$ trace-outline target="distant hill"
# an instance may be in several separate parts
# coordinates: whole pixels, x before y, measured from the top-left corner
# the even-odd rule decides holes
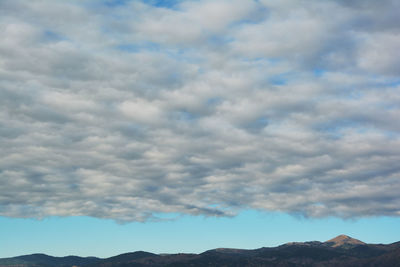
[[[367,244],[361,241],[350,237],[346,235],[340,235],[336,237],[325,242],[324,243],[332,247],[346,247],[350,248],[355,246],[358,245],[363,245]]]
[[[10,258],[6,258],[0,259],[0,267],[7,266],[7,267],[11,266],[16,267],[40,267],[44,266],[59,267],[84,266],[98,262],[101,258],[91,257],[81,257],[75,256],[57,257],[49,256],[45,254],[30,254],[32,255],[27,255]]]
[[[221,248],[209,250],[199,254],[157,254],[141,251],[127,253],[104,259],[92,257],[79,257],[75,256],[61,257],[54,257],[43,254],[36,254],[0,259],[0,267],[70,267],[75,266],[84,267],[96,267],[173,266],[262,266],[274,266],[278,267],[297,266],[312,266],[319,267],[323,266],[332,267],[336,266],[351,267],[400,267],[400,242],[387,245],[379,244],[368,244],[345,235],[341,235],[325,242],[314,241],[308,242],[294,242],[275,247],[265,247],[251,250],[241,249]]]
[[[98,262],[96,262],[88,266],[88,267],[95,266],[100,266],[104,267],[111,266],[135,266],[135,265],[138,261],[142,261],[149,258],[154,259],[155,259],[162,256],[159,255],[142,251],[137,251],[135,252],[122,254],[108,258],[102,260]],[[151,263],[151,260],[150,262],[147,263]]]

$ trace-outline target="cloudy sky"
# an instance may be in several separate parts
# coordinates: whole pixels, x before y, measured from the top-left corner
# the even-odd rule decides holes
[[[355,236],[369,241],[368,233],[384,226],[390,230],[370,240],[380,242],[400,240],[400,231],[386,226],[400,224],[400,62],[397,56],[400,46],[400,1],[345,0],[172,0],[164,1],[118,0],[53,1],[1,0],[0,6],[0,233],[10,237],[0,242],[8,244],[18,235],[27,237],[32,230],[43,234],[48,227],[76,229],[97,227],[98,232],[113,231],[125,235],[142,229],[153,242],[153,251],[166,249],[157,245],[156,235],[167,230],[177,234],[180,224],[189,229],[225,229],[225,242],[232,232],[254,225],[272,228],[285,222],[291,228],[308,225],[310,231],[297,239],[310,237],[311,228],[329,226],[331,232],[319,231],[323,237],[341,230],[364,229],[365,235]],[[183,239],[173,248],[177,251],[202,249],[222,244],[209,241],[198,247]],[[246,246],[268,245],[278,241],[255,235]],[[127,245],[119,250],[141,249],[140,244],[124,243],[122,236],[119,241]],[[14,244],[4,255],[23,253]],[[244,238],[239,237],[230,243],[239,247]],[[296,234],[278,240],[296,241]],[[74,254],[89,254],[97,251],[78,251]],[[24,246],[25,251],[34,251],[35,247]],[[61,249],[48,252],[65,255]]]

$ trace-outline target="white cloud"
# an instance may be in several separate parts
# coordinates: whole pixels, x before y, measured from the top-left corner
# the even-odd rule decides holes
[[[0,215],[19,217],[69,216],[84,215],[125,221],[154,219],[157,213],[169,212],[211,216],[230,216],[242,209],[276,210],[308,216],[335,216],[350,217],[383,215],[398,216],[400,170],[397,166],[400,158],[399,94],[398,65],[394,55],[399,43],[399,22],[394,12],[399,6],[393,0],[377,5],[372,1],[245,1],[182,1],[173,8],[152,6],[140,1],[130,1],[126,5],[111,7],[95,1],[52,2],[44,1],[0,1],[0,27],[3,31],[0,55]]]
[[[359,51],[358,58],[358,64],[360,67],[369,71],[372,73],[376,73],[397,76],[400,72],[400,64],[393,55],[395,55],[400,46],[400,32],[395,33],[379,33],[364,35],[362,39],[364,45],[362,45]]]
[[[157,103],[153,103],[140,99],[133,101],[125,101],[121,103],[120,108],[123,114],[137,122],[146,124],[149,123],[155,123],[161,119],[162,112],[157,105]]]

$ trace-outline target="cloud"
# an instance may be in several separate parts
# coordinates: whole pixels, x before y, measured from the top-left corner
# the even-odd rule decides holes
[[[360,67],[373,73],[385,74],[389,75],[398,76],[400,72],[400,66],[398,62],[393,57],[394,52],[400,45],[400,35],[397,31],[397,33],[376,33],[372,35],[363,36],[364,41],[364,45],[359,50],[360,55],[358,58],[358,63]]]
[[[399,216],[400,138],[399,134],[400,100],[399,66],[393,55],[399,45],[400,23],[394,14],[400,9],[394,0],[377,5],[372,1],[305,1],[219,1],[177,1],[172,5],[148,4],[144,1],[122,1],[114,5],[107,2],[89,1],[54,2],[42,1],[1,1],[0,27],[3,33],[0,54],[0,215],[14,217],[78,216],[82,215],[126,221],[157,220],[157,213],[173,213],[212,216],[232,216],[244,209],[279,211],[313,217]]]

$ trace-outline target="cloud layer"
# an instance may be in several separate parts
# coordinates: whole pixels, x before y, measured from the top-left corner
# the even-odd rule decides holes
[[[335,216],[346,217],[400,215],[400,64],[397,56],[400,45],[399,1],[300,1],[288,0],[230,1],[226,0],[170,1],[168,6],[159,2],[121,1],[33,1],[5,0],[0,2],[0,143],[0,216],[32,217],[85,215],[122,221],[143,221],[156,218],[160,213],[177,213],[212,216],[231,216],[244,209],[287,212],[312,217]]]

